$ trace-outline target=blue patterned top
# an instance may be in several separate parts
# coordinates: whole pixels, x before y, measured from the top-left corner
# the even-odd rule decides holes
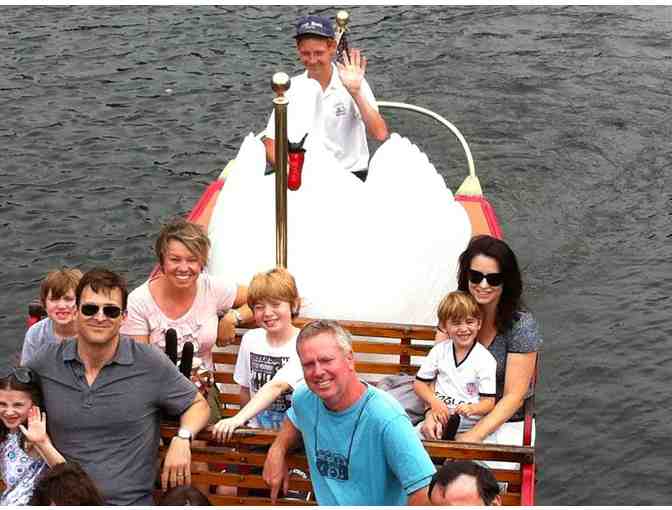
[[[496,379],[496,403],[502,398],[506,376],[506,365],[508,353],[523,353],[538,352],[541,348],[543,341],[539,331],[538,324],[529,312],[518,311],[514,315],[513,327],[509,330],[502,334],[498,334],[488,348],[490,352],[495,358],[497,362]],[[524,419],[524,404],[522,407],[507,421],[520,421]],[[526,398],[532,395],[532,388],[529,389]]]
[[[19,446],[20,432],[10,432],[5,440],[0,446],[0,473],[5,484],[6,488],[0,497],[0,505],[4,506],[13,505],[27,505],[32,495],[36,481],[47,465],[45,461],[40,458],[32,458]]]

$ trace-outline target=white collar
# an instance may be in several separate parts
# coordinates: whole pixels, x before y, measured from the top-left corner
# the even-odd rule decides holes
[[[335,64],[332,61],[332,73],[330,81],[326,89],[321,92],[325,93],[330,90],[336,90],[345,87],[342,83],[338,74],[338,70]],[[310,79],[318,81],[308,75],[307,69],[303,74],[306,79]],[[321,90],[321,84],[320,87]]]

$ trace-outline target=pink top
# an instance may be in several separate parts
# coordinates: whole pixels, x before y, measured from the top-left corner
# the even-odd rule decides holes
[[[148,280],[129,294],[127,316],[121,328],[121,335],[149,335],[150,343],[165,352],[165,332],[172,327],[176,331],[178,340],[178,355],[180,355],[185,341],[191,341],[194,346],[194,355],[199,357],[207,367],[213,368],[212,349],[216,342],[218,325],[218,316],[230,309],[235,301],[238,286],[232,285],[218,277],[201,273],[197,281],[198,288],[194,302],[189,310],[178,319],[171,319],[165,316],[150,293]]]

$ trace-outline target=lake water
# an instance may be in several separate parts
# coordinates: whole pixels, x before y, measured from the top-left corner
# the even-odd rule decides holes
[[[672,87],[672,7],[549,6],[389,7],[351,7],[351,45],[363,48],[370,62],[366,74],[379,100],[405,101],[432,109],[454,122],[469,141],[484,190],[497,212],[505,234],[524,266],[527,302],[540,322],[545,340],[538,398],[538,503],[546,505],[637,505],[670,503],[672,492],[669,476],[669,394],[664,385],[672,369],[670,308],[672,304]],[[0,167],[0,323],[4,329],[1,356],[8,363],[21,346],[27,305],[47,270],[63,265],[89,268],[101,264],[126,273],[133,287],[141,282],[153,265],[152,242],[161,222],[171,215],[187,213],[206,186],[235,154],[245,134],[262,130],[271,107],[270,78],[275,71],[298,72],[290,26],[305,7],[0,7],[0,145],[2,152]],[[429,120],[396,113],[387,117],[393,130],[412,137],[426,151],[454,191],[466,173],[465,160],[455,140],[447,140]],[[312,11],[333,15],[337,9],[323,6]]]

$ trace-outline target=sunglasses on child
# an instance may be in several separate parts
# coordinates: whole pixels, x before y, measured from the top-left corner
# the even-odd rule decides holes
[[[493,273],[485,274],[473,269],[469,269],[468,274],[469,281],[473,284],[477,285],[481,283],[484,278],[490,286],[497,287],[503,284],[503,273]]]
[[[113,305],[103,305],[102,308],[103,313],[106,317],[110,319],[114,319],[118,318],[122,314],[122,310],[119,306]],[[95,316],[101,308],[98,304],[83,304],[80,308],[80,312],[85,316],[90,317]]]
[[[12,376],[21,384],[30,384],[33,380],[33,374],[30,368],[24,367],[16,367],[11,369],[3,375],[3,379]]]

